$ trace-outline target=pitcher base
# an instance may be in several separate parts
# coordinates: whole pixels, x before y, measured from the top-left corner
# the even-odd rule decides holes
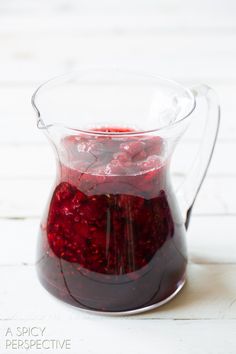
[[[90,310],[91,309],[80,308],[67,303],[64,303],[68,306],[73,307],[84,312],[100,315],[116,316],[120,316],[124,315],[125,316],[138,314],[153,310],[164,305],[170,301],[181,291],[184,286],[186,282],[186,278],[183,278],[179,283],[177,289],[169,296],[165,299],[161,301],[154,304],[148,306],[126,311],[113,311],[115,312],[110,311]],[[57,300],[61,302],[58,298]]]

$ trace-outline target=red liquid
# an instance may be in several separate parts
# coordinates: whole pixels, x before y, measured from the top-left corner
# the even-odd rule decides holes
[[[39,248],[39,260],[37,264],[40,279],[47,290],[59,298],[73,305],[88,309],[104,311],[123,311],[141,308],[157,303],[171,295],[178,287],[184,277],[187,259],[185,245],[185,229],[176,209],[176,204],[169,181],[164,158],[165,146],[161,138],[155,137],[112,134],[108,136],[100,135],[95,136],[78,134],[77,136],[70,136],[63,139],[61,156],[62,162],[56,188],[51,199],[47,216],[42,224]],[[107,132],[128,132],[130,130],[102,129]]]

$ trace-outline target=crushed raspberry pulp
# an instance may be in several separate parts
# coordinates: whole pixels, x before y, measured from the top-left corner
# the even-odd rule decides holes
[[[104,128],[95,131],[102,134],[92,134],[81,133],[64,137],[61,142],[57,181],[49,203],[47,212],[41,226],[41,234],[38,249],[38,259],[37,266],[40,279],[47,290],[59,298],[73,305],[88,309],[104,311],[126,311],[145,307],[159,302],[171,295],[177,288],[184,276],[186,265],[185,230],[180,218],[168,176],[168,164],[165,159],[165,142],[159,136],[137,135],[130,129]]]

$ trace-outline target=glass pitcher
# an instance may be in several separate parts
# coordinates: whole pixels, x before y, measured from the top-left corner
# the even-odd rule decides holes
[[[32,103],[37,115],[37,125],[46,135],[54,149],[57,163],[57,173],[54,187],[41,224],[36,264],[40,282],[52,294],[63,301],[80,308],[99,312],[124,314],[139,312],[157,307],[169,301],[179,292],[185,283],[187,262],[186,233],[192,207],[206,173],[213,151],[219,127],[219,111],[214,92],[207,85],[189,89],[169,80],[115,69],[89,69],[51,80],[39,87],[32,97]],[[199,109],[206,117],[205,131],[197,158],[179,190],[175,191],[171,184],[170,171],[171,158],[176,145],[186,129]]]

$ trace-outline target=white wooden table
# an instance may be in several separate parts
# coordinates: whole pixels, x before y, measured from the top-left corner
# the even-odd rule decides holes
[[[236,165],[235,161],[236,143],[236,4],[235,0],[220,1],[212,0],[119,0],[87,0],[0,0],[0,224],[1,236],[0,259],[0,353],[46,353],[39,349],[30,351],[5,349],[8,327],[15,337],[17,327],[46,327],[44,338],[70,341],[71,349],[46,350],[50,353],[93,354],[142,354],[146,353],[179,354],[236,354]],[[34,264],[38,225],[53,179],[54,172],[51,167],[54,157],[43,136],[37,131],[30,102],[30,96],[39,83],[51,77],[84,65],[100,65],[131,66],[139,70],[153,72],[188,84],[204,82],[214,87],[219,95],[222,108],[222,122],[218,144],[209,173],[197,201],[188,235],[189,260],[188,283],[180,294],[171,302],[155,311],[136,316],[115,318],[91,315],[66,306],[48,295],[39,284],[35,273]],[[192,152],[198,141],[193,137],[185,140],[182,149]],[[180,161],[174,172],[182,176],[184,169]]]

